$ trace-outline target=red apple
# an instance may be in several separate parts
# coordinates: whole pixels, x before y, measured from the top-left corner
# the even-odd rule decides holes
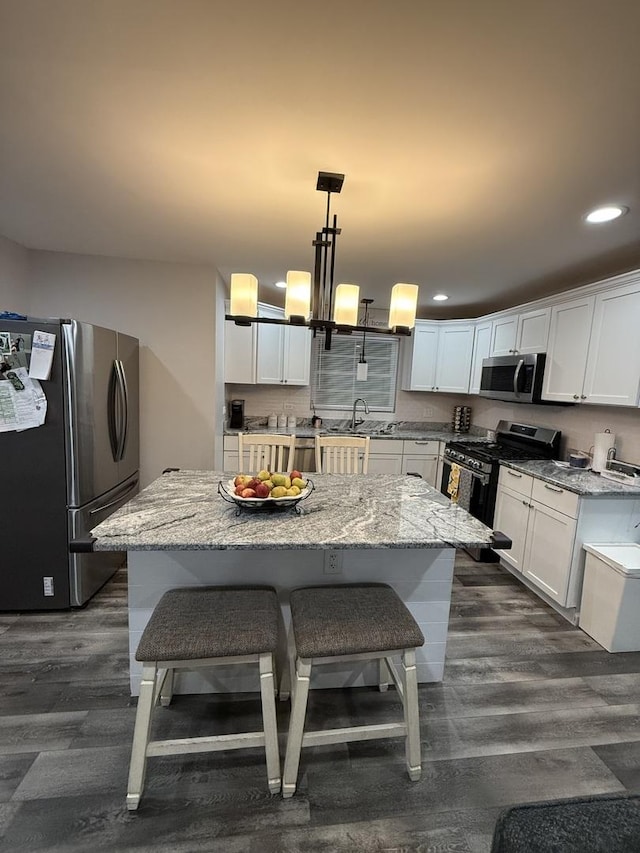
[[[256,497],[256,492],[254,489],[246,487],[242,492],[241,495],[244,498],[252,498]]]
[[[240,484],[236,486],[235,490],[235,494],[239,496],[242,496],[242,492],[243,492],[245,488],[244,484]]]
[[[255,490],[257,498],[265,498],[269,497],[270,491],[268,487],[262,482],[256,486]]]
[[[246,488],[252,489],[255,490],[258,485],[262,483],[262,481],[258,478],[254,477],[246,483]]]
[[[290,476],[291,481],[292,480],[296,478],[303,479],[302,474],[301,472],[297,470],[292,470],[289,476]]]
[[[243,475],[237,475],[234,480],[234,485],[237,486],[243,485],[245,480],[245,476]]]

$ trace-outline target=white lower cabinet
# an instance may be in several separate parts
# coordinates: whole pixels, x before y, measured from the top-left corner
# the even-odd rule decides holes
[[[441,460],[442,444],[438,441],[428,440],[372,439],[370,444],[369,473],[381,473],[396,474],[417,473],[428,483],[437,488],[439,464]]]
[[[605,542],[638,542],[639,533],[636,527],[640,513],[640,498],[633,496],[580,495],[528,474],[501,465],[493,526],[512,539],[512,549],[497,551],[502,564],[524,579],[533,591],[540,591],[550,603],[557,603],[559,611],[576,625],[582,588],[585,560],[584,543]]]
[[[368,472],[374,474],[398,474],[402,473],[402,464],[403,442],[400,440],[388,439],[371,439]]]
[[[498,551],[501,559],[528,578],[530,582],[563,607],[569,606],[569,579],[571,571],[579,503],[578,496],[558,487],[505,467],[501,466],[494,521],[494,528],[504,533],[512,539],[512,549]]]

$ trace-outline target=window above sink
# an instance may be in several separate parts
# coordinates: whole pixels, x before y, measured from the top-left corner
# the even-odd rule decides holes
[[[336,335],[332,338],[331,351],[324,350],[324,340],[319,336],[313,341],[311,393],[313,404],[316,409],[351,412],[354,400],[359,397],[366,398],[370,412],[394,412],[396,395],[400,340],[393,336],[368,337],[366,343],[366,361],[368,365],[368,376],[366,381],[357,381],[356,369],[360,356],[362,344],[362,334],[355,333],[347,336]],[[371,435],[376,433],[363,429],[361,424],[355,431]],[[379,429],[385,425],[380,423]]]

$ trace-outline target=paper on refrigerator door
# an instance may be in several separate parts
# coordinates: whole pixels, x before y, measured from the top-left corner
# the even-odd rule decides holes
[[[29,376],[33,379],[45,380],[49,379],[52,365],[56,336],[55,334],[36,330],[33,335],[31,357],[29,372]]]
[[[18,380],[15,384],[8,380],[0,381],[0,432],[19,431],[40,426],[44,423],[46,417],[47,403],[45,396],[39,381],[30,379],[25,368],[17,368],[11,371]]]

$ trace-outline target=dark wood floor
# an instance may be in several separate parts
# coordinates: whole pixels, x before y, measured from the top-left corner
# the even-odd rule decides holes
[[[478,564],[461,554],[457,561],[445,683],[420,687],[424,771],[422,781],[412,784],[405,774],[402,740],[334,746],[303,751],[298,795],[287,801],[267,793],[263,756],[256,750],[151,760],[145,797],[137,814],[126,813],[125,791],[135,706],[128,696],[127,658],[126,573],[122,570],[86,608],[78,612],[39,614],[0,614],[0,851],[92,851],[270,853],[293,851],[449,851],[453,853],[487,853],[496,816],[506,805],[542,799],[624,791],[640,792],[640,653],[610,654],[563,620],[495,564]],[[172,707],[158,711],[158,737],[258,726],[260,706],[254,694],[230,697],[177,697]],[[330,711],[335,721],[380,721],[398,713],[397,695],[362,689],[312,693],[311,722],[320,725]],[[279,707],[281,729],[286,730],[286,706]]]

